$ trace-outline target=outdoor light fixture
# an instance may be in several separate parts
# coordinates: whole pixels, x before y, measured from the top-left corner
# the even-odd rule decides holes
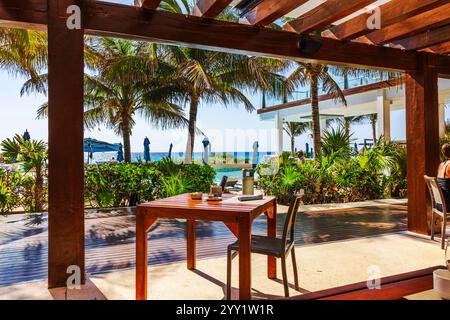
[[[319,41],[313,40],[313,39],[306,35],[301,35],[301,36],[299,44],[299,49],[301,53],[308,54],[312,54],[316,53],[321,49],[322,45],[323,44]]]
[[[236,9],[240,11],[239,13],[240,19],[264,0],[242,0],[242,1],[238,3],[235,7]]]

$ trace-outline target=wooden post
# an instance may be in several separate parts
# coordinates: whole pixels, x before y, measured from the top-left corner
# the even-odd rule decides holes
[[[406,124],[407,150],[408,156],[407,160],[408,180],[408,230],[414,232],[423,234],[427,234],[429,230],[427,218],[427,211],[429,208],[429,197],[427,193],[424,179],[424,175],[436,176],[439,162],[439,136],[438,93],[438,81],[436,69],[431,64],[427,55],[419,55],[419,66],[416,72],[407,74],[406,79]]]
[[[83,37],[84,31],[81,29],[69,30],[66,24],[68,5],[80,5],[80,1],[72,0],[48,0],[48,105],[48,126],[49,156],[48,168],[49,190],[49,220],[48,284],[49,288],[66,286],[66,280],[71,275],[66,272],[69,266],[74,265],[80,268],[80,281],[84,283],[85,261],[84,238],[84,201],[83,197],[84,179],[83,146],[83,82],[84,68]]]

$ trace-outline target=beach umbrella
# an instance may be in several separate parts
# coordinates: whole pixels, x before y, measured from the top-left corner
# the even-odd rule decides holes
[[[117,156],[117,161],[119,162],[123,162],[124,160],[123,147],[121,143],[119,144],[120,148],[118,151]]]
[[[88,153],[88,164],[90,159],[94,158],[93,157],[93,153],[110,152],[118,152],[121,147],[121,144],[113,144],[106,142],[90,138],[86,138],[84,139],[83,140],[84,147],[84,152]]]
[[[23,139],[27,141],[29,141],[31,138],[29,133],[28,130],[26,130],[23,135]]]
[[[206,166],[209,162],[209,154],[211,149],[211,145],[209,139],[206,137],[205,137],[202,142],[202,143],[204,147],[203,158],[203,162]]]
[[[171,143],[169,148],[168,157],[169,158],[171,158],[172,152],[173,144]]]
[[[145,162],[149,162],[150,160],[150,140],[146,137],[144,140],[144,160]]]
[[[259,145],[258,141],[255,141],[253,145],[253,155],[252,164],[253,168],[257,168],[256,167],[258,163],[258,153]]]
[[[234,153],[234,162],[237,163],[238,158],[238,154],[236,150]]]
[[[305,147],[306,153],[306,157],[309,158],[309,145],[310,144],[306,143],[306,149]]]

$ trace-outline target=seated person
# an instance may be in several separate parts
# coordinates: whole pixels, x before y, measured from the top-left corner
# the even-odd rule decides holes
[[[442,163],[439,164],[437,176],[437,182],[440,187],[444,196],[444,199],[446,203],[447,209],[448,211],[450,208],[450,143],[445,143],[442,147],[441,151],[445,159]],[[442,210],[441,206],[437,205],[435,209]]]

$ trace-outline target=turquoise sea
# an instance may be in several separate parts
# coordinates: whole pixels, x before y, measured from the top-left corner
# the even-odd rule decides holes
[[[252,160],[252,152],[211,152],[210,156],[210,160],[217,159],[221,160],[226,159],[227,164],[235,163],[234,159],[237,158],[237,164],[244,164],[246,159]],[[223,176],[242,178],[242,169],[228,168],[220,168],[220,164],[218,164],[219,168],[216,169],[216,181],[219,182]],[[106,153],[94,153],[92,160],[88,161],[91,163],[103,163],[111,161],[113,157],[117,159],[117,154],[113,152],[108,152]],[[168,152],[154,152],[150,154],[151,161],[157,161],[168,156]],[[184,152],[172,152],[172,159],[177,162],[182,162],[184,159]],[[143,159],[143,153],[139,152],[134,152],[132,155],[132,163]],[[203,152],[196,152],[193,156],[194,162],[201,163],[203,155]],[[264,160],[264,156],[275,154],[272,152],[258,152],[258,163]],[[85,153],[85,161],[87,158],[87,153]]]

